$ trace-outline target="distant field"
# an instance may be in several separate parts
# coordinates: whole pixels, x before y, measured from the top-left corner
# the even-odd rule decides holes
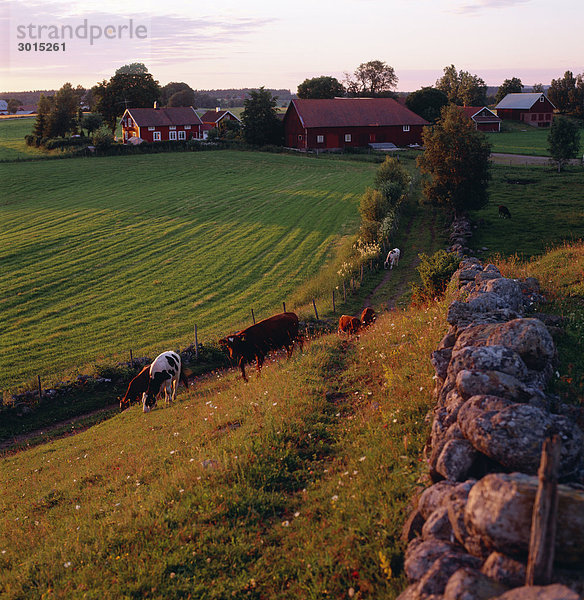
[[[259,318],[278,310],[300,284],[320,269],[340,236],[355,229],[358,221],[357,198],[373,178],[375,165],[283,155],[220,151],[0,164],[3,193],[0,208],[0,281],[3,328],[0,345],[1,389],[11,388],[30,381],[37,373],[43,376],[58,375],[102,358],[127,358],[131,348],[136,356],[192,343],[195,323],[202,341],[249,322],[251,307]]]
[[[549,129],[545,128],[539,129],[523,124],[506,121],[503,125],[503,130],[499,133],[491,133],[487,134],[489,140],[492,145],[492,152],[497,153],[505,153],[535,156],[550,156],[548,149],[548,141]],[[584,140],[584,127],[581,132],[581,136]]]
[[[584,169],[580,167],[571,167],[559,174],[551,166],[492,166],[492,180],[489,187],[490,202],[484,209],[470,213],[478,225],[470,243],[475,250],[487,246],[489,254],[512,255],[516,253],[527,258],[542,254],[555,244],[584,238],[584,207],[582,203],[582,191],[584,187]],[[503,219],[498,216],[498,204],[508,206],[512,219]]]
[[[21,118],[0,119],[0,160],[12,160],[22,158],[29,158],[36,155],[42,155],[43,151],[36,148],[27,147],[23,138],[32,132],[34,122],[34,118],[29,118],[19,117]]]

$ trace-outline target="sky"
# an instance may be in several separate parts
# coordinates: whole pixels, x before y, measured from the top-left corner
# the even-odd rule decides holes
[[[161,85],[174,81],[184,81],[197,90],[250,87],[285,88],[294,92],[304,79],[326,74],[342,80],[362,63],[379,59],[393,67],[398,79],[397,91],[411,91],[434,84],[448,64],[480,76],[488,85],[499,86],[505,78],[519,77],[525,85],[546,84],[570,70],[575,74],[584,73],[584,53],[581,42],[584,0],[351,0],[296,0],[292,2],[273,0],[222,0],[218,4],[188,0],[80,0],[0,0],[0,91],[17,91],[60,88],[65,82],[89,87],[112,76],[121,65],[142,61]]]

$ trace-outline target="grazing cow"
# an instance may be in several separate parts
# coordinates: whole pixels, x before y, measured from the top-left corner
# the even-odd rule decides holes
[[[123,410],[127,409],[132,401],[136,400],[141,397],[148,388],[149,379],[150,365],[147,365],[141,370],[139,374],[130,381],[128,388],[123,398],[120,399],[120,409]]]
[[[356,317],[346,315],[342,315],[339,320],[338,330],[337,333],[340,334],[340,333],[355,334],[360,330],[361,326],[361,321]]]
[[[301,351],[303,347],[303,339],[298,330],[298,316],[292,312],[284,312],[265,319],[245,329],[219,340],[220,345],[228,350],[230,358],[241,368],[242,377],[246,382],[245,365],[255,361],[259,376],[265,358],[270,350],[285,348],[289,359],[292,354],[295,342],[299,343]]]
[[[502,205],[498,205],[498,211],[499,217],[506,218],[511,218],[511,214],[509,210],[506,206]]]
[[[160,354],[153,362],[150,367],[148,386],[142,397],[143,409],[145,413],[150,411],[155,406],[157,396],[161,391],[164,386],[165,400],[167,404],[175,400],[179,379],[188,389],[188,381],[182,369],[181,358],[176,352],[171,351],[167,351]]]
[[[372,308],[368,307],[362,311],[360,320],[362,327],[367,327],[371,324],[376,320],[376,316],[375,312]]]
[[[390,250],[387,256],[384,264],[384,268],[386,268],[389,263],[390,271],[393,267],[398,265],[399,259],[401,254],[399,248],[395,248]]]

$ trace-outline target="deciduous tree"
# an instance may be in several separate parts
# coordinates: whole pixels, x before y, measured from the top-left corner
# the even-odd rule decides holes
[[[504,81],[498,89],[495,98],[495,102],[498,103],[509,93],[521,93],[524,86],[519,78],[514,77],[510,79],[505,79]]]
[[[277,144],[281,142],[282,134],[282,122],[278,119],[276,107],[277,98],[272,96],[271,92],[262,86],[259,90],[254,90],[250,91],[250,98],[246,99],[244,103],[244,109],[241,118],[243,126],[243,135],[246,142],[250,144],[260,146],[270,144]]]
[[[423,173],[427,173],[431,177],[424,184],[424,192],[428,200],[434,203],[446,206],[459,215],[470,209],[480,208],[488,202],[487,189],[489,178],[489,167],[490,145],[483,133],[475,130],[472,123],[459,107],[451,104],[442,109],[441,118],[433,128],[425,128],[423,135],[424,154],[417,159],[418,165]]]
[[[580,133],[577,125],[572,121],[565,117],[558,116],[553,119],[548,138],[548,148],[553,160],[556,162],[559,174],[562,167],[566,165],[570,159],[575,158],[579,155],[580,147]]]
[[[346,92],[344,87],[336,78],[329,76],[322,76],[310,79],[305,79],[298,87],[298,97],[302,99],[330,99],[341,96],[344,96]]]
[[[441,109],[448,103],[447,95],[441,90],[431,87],[425,87],[409,94],[406,99],[406,106],[411,110],[428,121],[434,122],[439,118]]]
[[[483,106],[486,102],[486,95],[487,87],[483,79],[466,71],[461,70],[457,71],[454,64],[444,68],[444,74],[436,83],[436,87],[442,91],[447,95],[449,102],[459,105],[474,106]]]
[[[160,97],[160,86],[142,63],[133,63],[117,70],[115,75],[108,82],[104,80],[92,88],[97,111],[103,116],[106,123],[114,134],[118,118],[122,115],[126,108],[137,108],[152,107],[154,103]]]
[[[184,106],[189,107],[194,105],[195,97],[194,91],[191,89],[184,89],[173,94],[169,99],[167,105],[170,107],[182,107]]]
[[[346,74],[345,86],[347,90],[347,95],[355,97],[392,97],[396,94],[392,91],[396,86],[398,81],[394,68],[379,60],[373,60],[359,65],[352,75]]]

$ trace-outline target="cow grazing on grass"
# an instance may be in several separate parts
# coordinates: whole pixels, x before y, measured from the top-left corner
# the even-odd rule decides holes
[[[372,308],[368,307],[362,311],[360,321],[363,328],[367,327],[373,323],[376,319],[375,311]]]
[[[143,409],[145,413],[150,411],[155,405],[157,396],[164,387],[165,399],[167,404],[175,400],[179,379],[188,389],[188,381],[182,369],[181,358],[176,352],[170,351],[166,351],[157,356],[150,367],[149,374],[148,386],[142,397]]]
[[[389,265],[390,271],[395,266],[397,266],[399,261],[400,255],[400,250],[397,248],[393,248],[395,249],[390,250],[388,254],[384,263],[384,269]]]
[[[360,330],[361,326],[361,321],[356,317],[346,315],[342,315],[339,320],[338,330],[337,333],[340,334],[340,333],[355,334]]]
[[[506,206],[502,205],[498,205],[498,211],[499,217],[506,218],[511,218],[511,214],[509,210]]]
[[[131,402],[137,400],[142,397],[143,393],[147,391],[149,381],[150,365],[147,365],[129,383],[128,388],[123,398],[120,399],[120,409],[124,410],[129,407]]]
[[[241,368],[242,377],[246,382],[245,365],[255,361],[259,376],[265,358],[269,351],[285,348],[289,359],[292,354],[295,342],[299,343],[301,351],[303,347],[303,339],[298,330],[298,316],[292,312],[284,312],[265,319],[245,329],[219,340],[220,345],[228,350],[230,358]]]

